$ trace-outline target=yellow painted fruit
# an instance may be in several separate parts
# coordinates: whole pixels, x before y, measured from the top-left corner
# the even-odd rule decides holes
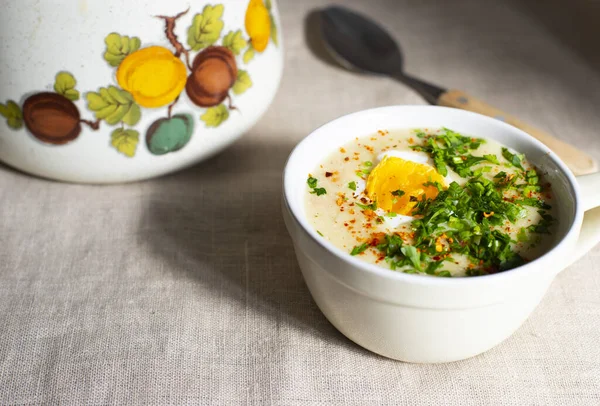
[[[187,72],[185,64],[165,47],[153,46],[141,49],[127,56],[121,63],[117,71],[117,80],[121,88],[131,93],[135,101],[143,107],[154,108],[171,104],[181,93],[185,86],[187,78]]]
[[[368,197],[372,200],[377,202],[377,207],[389,212],[405,215],[410,215],[416,203],[411,201],[411,197],[421,200],[423,195],[433,200],[438,194],[438,189],[434,186],[423,186],[428,182],[437,182],[445,186],[444,178],[432,166],[414,162],[395,157],[385,157],[372,171],[368,177],[366,189]]]
[[[250,2],[246,12],[245,21],[245,27],[247,32],[250,37],[250,41],[254,49],[259,52],[263,52],[268,44],[271,33],[271,23],[269,13],[262,0],[250,0]]]

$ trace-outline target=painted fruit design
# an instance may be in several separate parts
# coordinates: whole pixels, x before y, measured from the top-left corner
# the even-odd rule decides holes
[[[165,116],[154,121],[145,131],[145,146],[151,155],[163,155],[183,149],[192,138],[195,126],[195,116],[188,112],[174,112],[183,93],[195,106],[205,109],[197,118],[208,128],[218,127],[228,120],[234,107],[233,98],[246,92],[253,84],[248,71],[240,68],[241,61],[246,65],[259,53],[265,52],[270,40],[278,46],[278,31],[272,11],[271,0],[249,0],[244,20],[246,37],[241,29],[223,33],[224,5],[205,5],[202,12],[194,15],[188,28],[186,46],[182,44],[175,32],[177,23],[189,14],[189,9],[174,16],[153,16],[164,20],[165,45],[144,46],[139,37],[110,33],[105,39],[104,60],[115,69],[116,83],[84,93],[87,110],[94,115],[95,120],[82,119],[78,102],[81,98],[74,75],[68,72],[60,72],[55,76],[54,92],[38,92],[26,98],[22,106],[11,100],[0,106],[0,115],[4,117],[9,128],[19,130],[24,126],[33,137],[46,144],[59,145],[68,144],[82,135],[84,126],[92,130],[98,130],[101,124],[115,127],[110,136],[110,145],[124,156],[134,157],[138,149],[140,133],[137,127],[145,110],[165,108]]]
[[[187,80],[186,87],[186,92],[191,101],[198,106],[203,107],[209,107],[218,105],[227,98],[229,91],[236,82],[238,70],[234,55],[230,50],[222,46],[210,46],[196,56],[192,65],[192,73]]]
[[[121,88],[129,92],[140,106],[150,108],[162,107],[171,103],[177,99],[185,86],[187,75],[186,65],[170,51],[162,46],[153,46],[136,51],[127,56],[119,66],[117,72],[117,80]]]
[[[167,118],[159,119],[152,124],[147,131],[146,140],[147,146],[151,153],[155,155],[161,155],[179,150],[185,146],[191,138],[194,127],[193,116],[186,114],[182,114]]]
[[[37,138],[45,142],[55,144],[64,144],[77,138],[81,132],[80,115],[79,111],[73,102],[61,95],[55,93],[46,92],[33,95],[26,99],[23,105],[23,119],[28,130]]]

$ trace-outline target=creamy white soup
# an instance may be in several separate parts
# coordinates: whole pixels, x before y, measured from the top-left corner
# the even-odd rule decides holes
[[[319,235],[350,255],[395,271],[445,277],[454,276],[479,276],[509,270],[537,258],[548,250],[551,241],[550,234],[554,223],[551,186],[540,172],[521,154],[494,142],[442,128],[387,131],[383,129],[368,137],[357,138],[329,156],[307,176],[306,207],[307,216]]]

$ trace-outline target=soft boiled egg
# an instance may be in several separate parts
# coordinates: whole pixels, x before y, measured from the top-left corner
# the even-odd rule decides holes
[[[402,216],[398,218],[394,217],[389,218],[389,223],[395,223],[401,224],[413,219],[409,216],[416,204],[415,200],[420,200],[424,197],[434,199],[440,191],[434,186],[424,186],[428,182],[437,182],[443,186],[447,187],[447,182],[428,161],[428,156],[414,152],[393,150],[386,152],[378,157],[379,161],[369,175],[366,186],[366,194],[372,201],[376,201],[378,208],[387,214],[394,213]],[[389,227],[393,224],[385,224]]]

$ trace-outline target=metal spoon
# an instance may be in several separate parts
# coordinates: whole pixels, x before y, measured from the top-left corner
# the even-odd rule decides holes
[[[404,70],[403,58],[400,48],[387,31],[373,21],[344,7],[332,6],[321,11],[321,32],[326,46],[336,60],[345,67],[362,72],[392,77],[411,87],[432,104],[457,108],[471,111],[499,119],[521,129],[542,142],[556,153],[569,167],[577,175],[589,174],[598,171],[597,163],[591,156],[552,136],[521,121],[516,118],[477,99],[462,91],[445,89],[409,75]]]

